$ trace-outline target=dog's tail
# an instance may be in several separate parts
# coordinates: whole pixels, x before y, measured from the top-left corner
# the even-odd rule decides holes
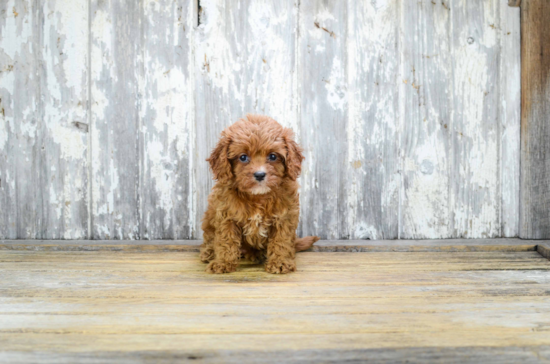
[[[296,238],[295,243],[296,252],[304,251],[312,247],[314,243],[318,241],[320,238],[316,236],[306,236],[308,237],[297,238],[299,237]]]

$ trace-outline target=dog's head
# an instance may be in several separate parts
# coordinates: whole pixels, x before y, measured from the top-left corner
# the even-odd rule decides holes
[[[303,157],[302,150],[294,140],[292,130],[283,127],[273,119],[266,116],[252,115],[247,115],[247,117],[238,121],[224,130],[221,138],[208,159],[215,179],[220,183],[232,183],[241,191],[256,195],[265,194],[276,189],[286,178],[296,180],[300,174]]]

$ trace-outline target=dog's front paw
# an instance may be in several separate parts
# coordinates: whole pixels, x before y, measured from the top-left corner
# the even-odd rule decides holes
[[[201,247],[200,254],[200,259],[203,263],[207,263],[215,259],[214,249],[211,247]]]
[[[273,261],[268,261],[265,267],[266,272],[274,274],[284,274],[297,271],[296,270],[296,263],[292,260],[271,260]]]
[[[208,265],[206,269],[206,272],[211,273],[218,274],[235,272],[238,264],[225,262],[215,261],[211,261]]]

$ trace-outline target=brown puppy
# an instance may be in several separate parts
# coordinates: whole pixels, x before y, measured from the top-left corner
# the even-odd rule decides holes
[[[299,218],[299,200],[297,179],[300,174],[303,157],[301,149],[293,139],[293,132],[267,116],[247,115],[247,117],[238,121],[224,130],[218,143],[208,159],[214,176],[218,180],[208,198],[208,208],[203,219],[204,241],[201,247],[200,259],[208,264],[206,271],[212,273],[228,273],[236,271],[241,256],[258,263],[265,261],[265,270],[270,273],[288,273],[296,270],[295,252],[310,248],[319,238],[312,236],[300,239],[295,236]]]

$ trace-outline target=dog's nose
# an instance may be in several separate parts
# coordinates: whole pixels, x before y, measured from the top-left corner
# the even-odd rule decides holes
[[[255,171],[254,176],[257,181],[261,181],[265,178],[266,174],[267,173],[263,172],[259,171],[260,172],[256,172]]]

